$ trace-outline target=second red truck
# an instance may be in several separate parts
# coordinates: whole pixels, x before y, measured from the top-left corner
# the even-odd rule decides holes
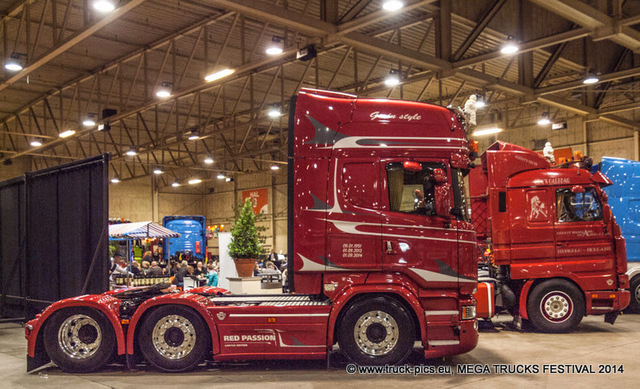
[[[605,315],[605,321],[613,323],[620,311],[630,303],[629,286],[624,238],[607,202],[607,197],[601,188],[612,182],[600,172],[590,173],[587,159],[553,167],[539,154],[522,147],[497,141],[481,155],[482,166],[475,169],[470,175],[471,201],[473,220],[481,246],[488,247],[486,266],[480,272],[478,293],[478,317],[489,318],[498,310],[507,310],[518,320],[527,319],[539,330],[545,332],[567,332],[576,327],[585,315]]]

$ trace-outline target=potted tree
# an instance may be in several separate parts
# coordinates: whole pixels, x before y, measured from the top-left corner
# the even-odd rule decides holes
[[[239,213],[235,224],[231,230],[231,242],[228,248],[229,254],[234,260],[239,277],[250,277],[252,276],[256,261],[263,252],[261,245],[259,233],[260,228],[255,225],[256,221],[256,216],[253,210],[251,200],[247,198]]]

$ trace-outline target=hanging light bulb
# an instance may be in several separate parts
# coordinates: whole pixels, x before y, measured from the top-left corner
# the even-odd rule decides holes
[[[104,13],[112,12],[116,8],[114,2],[110,0],[97,0],[93,2],[93,8],[98,11]]]
[[[126,153],[126,155],[131,156],[135,156],[137,155],[137,151],[136,151],[135,147],[132,146]]]
[[[172,187],[179,187],[180,185],[178,181],[174,181],[172,184]]]
[[[217,175],[217,179],[224,179],[226,178],[224,174],[221,173]]]
[[[11,55],[5,62],[4,68],[9,71],[15,72],[23,70],[24,64],[24,58],[26,58],[26,55],[14,52]]]
[[[281,168],[277,165],[273,165],[270,167],[272,168],[270,169],[275,171],[280,169]]]
[[[209,164],[209,165],[214,163],[214,159],[212,157],[208,156],[206,158],[205,156],[204,162],[205,164]]]
[[[154,167],[153,173],[157,175],[163,174],[164,172],[161,167],[156,167],[155,169]]]
[[[191,179],[187,182],[191,185],[195,185],[198,184],[202,182],[202,180],[198,178],[193,178],[195,179]]]
[[[500,50],[502,54],[508,55],[517,53],[519,51],[519,47],[516,41],[510,36],[507,39],[507,40]]]
[[[404,4],[402,1],[396,0],[387,0],[383,2],[382,7],[384,10],[391,11],[396,11],[402,8],[403,8]]]
[[[115,177],[111,179],[111,183],[116,184],[120,182],[120,180],[116,177]]]
[[[596,74],[593,70],[590,70],[587,74],[583,81],[584,84],[591,85],[596,83],[599,82],[599,79]]]
[[[284,43],[284,38],[276,36],[273,36],[270,45],[267,47],[266,52],[269,55],[278,55],[283,53]]]
[[[268,112],[268,116],[271,118],[277,118],[281,116],[281,112],[280,108],[278,104],[274,104],[269,110]]]
[[[34,138],[30,141],[30,145],[33,147],[38,147],[42,146],[42,140],[41,142],[40,138]]]
[[[538,125],[542,126],[546,126],[550,124],[551,123],[548,112],[543,112],[540,118],[537,123]]]
[[[200,139],[199,133],[197,129],[194,129],[189,133],[188,140],[196,140]]]
[[[477,94],[476,108],[478,109],[482,108],[486,106],[484,94],[480,93]]]
[[[387,77],[384,82],[386,86],[392,87],[398,85],[400,81],[399,72],[395,69],[391,69],[388,76]]]
[[[162,98],[167,98],[171,97],[173,84],[169,82],[162,82],[160,86],[156,92],[156,96]]]

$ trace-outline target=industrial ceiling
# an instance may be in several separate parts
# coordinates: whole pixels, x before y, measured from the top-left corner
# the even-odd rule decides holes
[[[113,154],[110,175],[122,181],[153,174],[154,169],[164,172],[158,181],[160,188],[183,182],[196,173],[204,179],[256,172],[269,172],[272,167],[286,165],[288,99],[301,87],[329,89],[363,96],[396,98],[462,106],[471,93],[483,94],[488,106],[479,113],[479,124],[489,121],[490,113],[498,113],[507,128],[532,125],[543,112],[559,119],[577,115],[637,131],[640,127],[634,116],[640,108],[638,89],[640,37],[640,2],[627,0],[479,0],[403,1],[399,10],[388,11],[384,0],[317,0],[313,1],[211,0],[115,0],[113,10],[98,10],[94,0],[0,0],[2,51],[5,65],[16,61],[21,66],[4,72],[0,81],[0,162],[8,164],[19,158],[28,158],[32,171],[106,152]],[[313,44],[317,57],[297,59],[299,51]],[[501,49],[506,42],[517,42],[519,49],[516,54],[504,54]],[[282,45],[283,53],[270,56],[265,51],[273,43]],[[384,82],[391,71],[399,75],[399,83],[391,87]],[[232,73],[212,81],[204,78],[225,69]],[[589,73],[598,80],[589,85],[582,83]],[[268,115],[276,107],[281,115]]]

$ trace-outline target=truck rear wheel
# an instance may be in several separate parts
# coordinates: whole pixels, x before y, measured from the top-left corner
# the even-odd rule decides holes
[[[381,297],[368,299],[357,302],[347,309],[339,325],[339,330],[337,336],[340,348],[352,362],[362,365],[388,365],[400,364],[406,360],[413,348],[415,337],[414,323],[410,315],[404,307],[393,299]]]
[[[630,286],[630,301],[629,305],[627,309],[628,312],[637,314],[640,313],[640,274],[631,279]]]
[[[210,348],[211,341],[206,324],[199,314],[186,307],[175,305],[166,305],[153,310],[144,320],[137,331],[141,351],[149,363],[161,370],[169,372],[178,372],[190,370],[202,362]]]
[[[558,279],[552,279],[538,284],[529,295],[527,301],[527,311],[531,322],[540,331],[548,333],[562,333],[571,331],[580,323],[585,313],[585,305],[583,293],[574,285],[566,280]]]
[[[101,368],[110,360],[114,353],[116,343],[115,336],[111,323],[103,313],[89,307],[75,307],[60,310],[52,315],[44,329],[44,343],[47,353],[53,362],[66,372],[75,373],[91,372]]]

